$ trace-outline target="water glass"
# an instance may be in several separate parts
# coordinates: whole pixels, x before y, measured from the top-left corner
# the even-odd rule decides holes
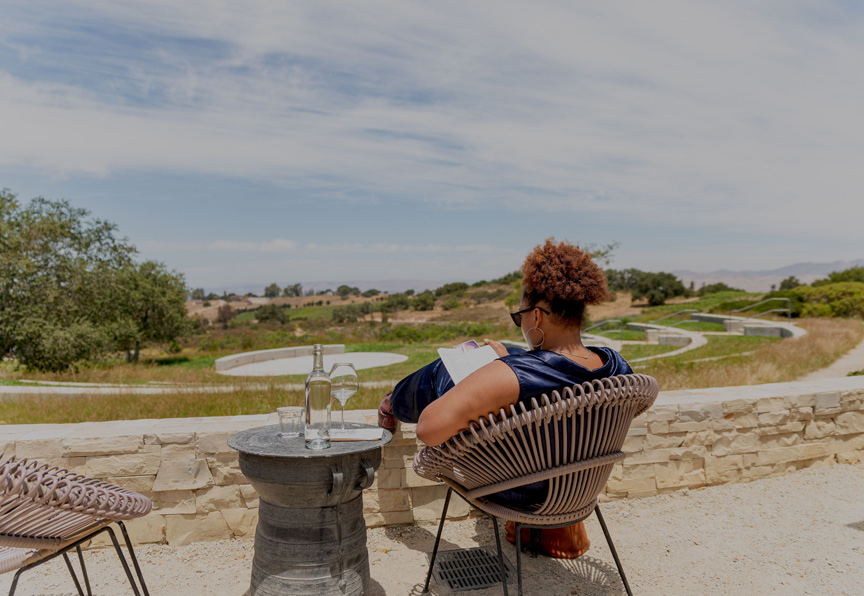
[[[277,413],[279,417],[280,429],[278,436],[281,438],[298,438],[302,436],[304,431],[303,416],[303,408],[298,406],[292,406],[288,407],[281,407],[277,408]]]

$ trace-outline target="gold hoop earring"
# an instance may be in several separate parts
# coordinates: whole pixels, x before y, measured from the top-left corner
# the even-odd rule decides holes
[[[526,333],[526,341],[531,332],[535,330],[539,331],[542,335],[541,342],[537,346],[533,346],[530,341],[528,341],[529,347],[532,350],[538,349],[542,349],[542,347],[545,342],[545,332],[540,328],[535,325],[535,326],[529,329]]]

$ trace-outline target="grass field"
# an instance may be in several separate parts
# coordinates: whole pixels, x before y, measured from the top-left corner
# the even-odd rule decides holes
[[[301,405],[304,400],[301,388],[305,375],[263,378],[229,377],[215,374],[214,363],[219,356],[244,351],[316,343],[345,343],[347,351],[383,351],[404,354],[409,358],[403,363],[360,371],[361,389],[348,405],[349,409],[375,409],[391,384],[436,358],[437,347],[448,347],[467,339],[489,337],[509,340],[518,337],[518,330],[507,322],[470,323],[460,322],[452,310],[446,314],[453,322],[394,325],[360,322],[336,328],[328,319],[334,306],[294,308],[290,312],[301,319],[284,325],[262,325],[233,321],[229,329],[211,329],[186,341],[180,354],[167,354],[156,349],[142,352],[141,363],[130,364],[120,357],[107,359],[64,373],[32,373],[15,369],[11,362],[0,363],[0,385],[22,385],[22,380],[122,384],[188,384],[197,388],[154,395],[29,396],[24,400],[0,400],[0,421],[9,424],[235,415],[273,412],[280,405]],[[798,339],[710,335],[708,345],[678,356],[635,364],[637,370],[657,377],[662,390],[753,384],[788,381],[829,364],[864,338],[864,327],[859,320],[819,318],[795,321],[810,333]],[[707,308],[743,294],[732,293],[683,304],[647,309],[637,318],[649,320],[688,306]],[[672,346],[627,344],[621,351],[626,358],[636,359],[678,349]],[[625,331],[625,339],[644,339],[644,332]],[[702,331],[721,330],[718,324],[702,323]],[[619,333],[610,329],[607,335],[616,340]],[[723,359],[698,362],[702,358]],[[683,328],[696,328],[690,322]]]

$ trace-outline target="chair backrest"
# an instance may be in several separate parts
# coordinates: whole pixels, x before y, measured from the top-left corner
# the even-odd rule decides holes
[[[494,493],[543,480],[549,480],[545,501],[532,508],[531,512],[520,517],[521,522],[550,516],[548,523],[564,523],[570,519],[590,512],[607,481],[613,465],[625,457],[621,449],[632,420],[652,405],[658,393],[657,380],[645,375],[631,374],[597,380],[532,398],[530,409],[521,403],[511,406],[509,413],[502,409],[499,415],[481,419],[441,445],[424,447],[415,457],[414,470],[422,477],[446,482],[461,492],[470,501],[505,517],[503,510],[482,498]]]
[[[0,452],[0,546],[24,549],[58,549],[64,543],[86,531],[117,520],[128,520],[146,515],[151,509],[151,500],[131,490],[26,459],[17,460],[14,456],[4,459]]]

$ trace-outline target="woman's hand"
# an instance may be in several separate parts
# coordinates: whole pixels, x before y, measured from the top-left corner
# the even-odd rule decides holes
[[[500,357],[504,357],[510,355],[506,348],[501,342],[494,340],[488,339],[484,339],[484,345],[491,346],[496,353]]]

